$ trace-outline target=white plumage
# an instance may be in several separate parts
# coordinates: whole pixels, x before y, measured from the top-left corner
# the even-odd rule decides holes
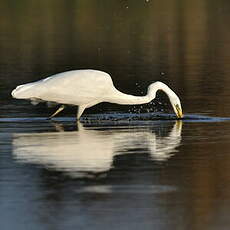
[[[19,99],[28,99],[35,102],[45,101],[58,103],[63,105],[64,104],[76,105],[79,106],[77,117],[78,120],[85,109],[102,102],[108,102],[120,104],[142,104],[150,102],[155,98],[157,90],[163,90],[168,96],[176,114],[180,119],[182,116],[182,110],[180,101],[178,97],[168,86],[161,82],[157,82],[153,83],[149,86],[147,96],[136,96],[125,94],[117,90],[114,86],[110,75],[104,72],[96,70],[75,70],[57,74],[39,81],[17,86],[12,92],[12,97]],[[59,112],[65,108],[62,105],[51,117],[55,116]]]

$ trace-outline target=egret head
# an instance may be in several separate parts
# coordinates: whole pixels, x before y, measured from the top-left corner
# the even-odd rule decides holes
[[[168,96],[171,104],[175,113],[178,118],[182,118],[183,116],[182,110],[181,103],[179,98],[173,90],[169,88],[166,84],[163,83],[158,81],[158,82],[153,83],[149,86],[148,93],[149,97],[152,99],[154,99],[156,95],[157,90],[161,90],[165,92]]]

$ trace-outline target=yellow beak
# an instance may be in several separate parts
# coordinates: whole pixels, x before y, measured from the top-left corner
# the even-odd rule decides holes
[[[178,118],[183,118],[183,114],[182,110],[179,105],[177,105],[175,106],[176,110],[176,114]]]

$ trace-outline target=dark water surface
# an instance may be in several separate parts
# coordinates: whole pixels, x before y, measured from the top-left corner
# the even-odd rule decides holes
[[[99,229],[143,230],[158,229],[163,230],[179,229],[230,230],[230,89],[230,1],[195,0],[191,1],[168,0],[164,1],[152,0],[97,0],[60,1],[48,0],[31,1],[27,0],[15,1],[2,0],[0,6],[0,177],[0,215],[1,229],[37,230],[52,229]],[[110,73],[117,88],[124,92],[139,95],[145,94],[147,86],[152,82],[158,80],[163,81],[176,91],[181,99],[185,117],[181,120],[176,120],[166,96],[161,92],[150,105],[134,106],[123,106],[103,103],[86,110],[80,123],[75,121],[76,108],[69,107],[52,121],[45,120],[55,109],[42,105],[32,106],[29,102],[11,99],[10,92],[15,86],[27,82],[34,81],[59,72],[82,68],[90,68],[103,70]]]

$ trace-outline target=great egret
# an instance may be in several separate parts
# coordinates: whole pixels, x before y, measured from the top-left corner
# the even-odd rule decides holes
[[[181,105],[179,97],[165,84],[159,81],[149,85],[147,95],[145,96],[136,96],[125,94],[116,89],[110,76],[110,75],[104,72],[96,70],[74,70],[57,74],[38,81],[17,86],[11,93],[14,98],[21,99],[28,99],[35,103],[43,101],[53,102],[62,104],[60,108],[55,113],[50,116],[50,118],[54,116],[64,109],[64,104],[78,105],[77,119],[79,119],[85,109],[102,102],[107,102],[119,104],[127,104],[131,105],[136,104],[143,104],[148,103],[154,99],[158,90],[164,91],[168,96],[174,111],[179,119],[183,117]]]

